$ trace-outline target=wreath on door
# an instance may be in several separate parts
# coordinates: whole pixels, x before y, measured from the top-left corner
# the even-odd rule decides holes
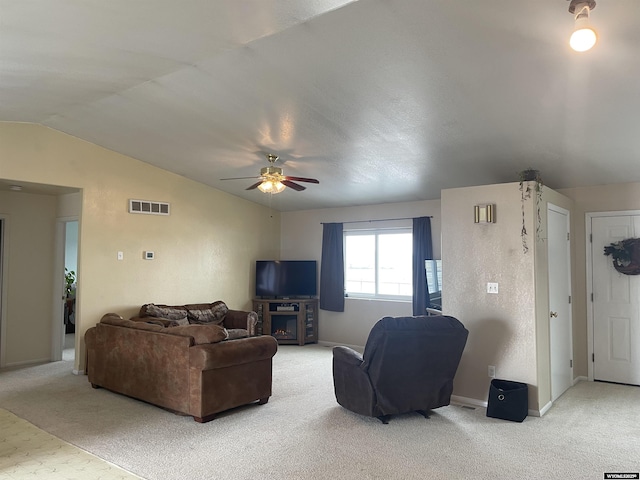
[[[640,274],[640,238],[631,238],[612,243],[609,245],[604,247],[604,255],[608,256],[611,255],[613,259],[613,267],[620,273],[628,275],[636,275]]]

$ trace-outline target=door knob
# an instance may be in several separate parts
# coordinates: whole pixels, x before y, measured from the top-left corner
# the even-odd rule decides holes
[[[550,313],[550,317],[552,317],[553,318],[558,316],[558,313],[556,312],[551,311]]]

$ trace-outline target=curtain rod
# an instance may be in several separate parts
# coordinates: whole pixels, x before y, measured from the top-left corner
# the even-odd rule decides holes
[[[419,217],[405,217],[403,218],[396,218],[380,219],[364,220],[354,221],[332,222],[320,222],[321,224],[330,223],[365,223],[378,222],[385,221],[406,220],[413,220],[413,218],[421,218]],[[434,218],[431,216],[425,216],[423,217],[430,218]]]

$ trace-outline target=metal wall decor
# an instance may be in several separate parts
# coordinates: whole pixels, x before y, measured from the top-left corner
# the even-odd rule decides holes
[[[474,205],[474,223],[495,223],[495,205],[491,204],[485,205]]]

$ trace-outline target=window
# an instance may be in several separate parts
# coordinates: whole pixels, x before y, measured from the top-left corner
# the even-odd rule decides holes
[[[356,297],[411,300],[412,294],[412,232],[410,228],[389,230],[372,230],[344,231],[345,251],[345,291],[348,296]]]

